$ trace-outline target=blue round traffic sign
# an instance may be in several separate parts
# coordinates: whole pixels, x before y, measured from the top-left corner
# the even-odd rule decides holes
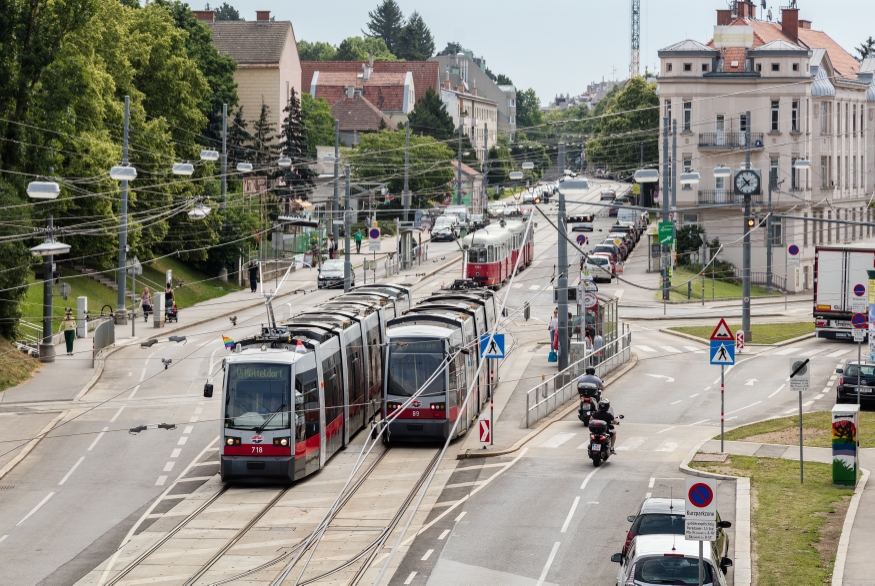
[[[854,293],[857,297],[861,297],[865,295],[866,291],[866,290],[865,286],[861,284],[857,284],[854,288]]]
[[[788,252],[791,256],[795,256],[799,254],[800,250],[798,246],[794,244],[788,247]]]
[[[688,496],[688,502],[698,508],[704,508],[710,505],[714,497],[713,492],[707,484],[701,483],[697,483],[691,487]]]
[[[379,239],[380,237],[380,230],[377,228],[371,228],[369,231],[369,237],[372,239]]]
[[[867,327],[867,316],[862,313],[857,313],[852,316],[851,322],[854,328],[859,329],[863,329]]]
[[[587,238],[585,235],[581,234],[577,236],[576,240],[578,244],[579,245],[585,245],[587,242]]]

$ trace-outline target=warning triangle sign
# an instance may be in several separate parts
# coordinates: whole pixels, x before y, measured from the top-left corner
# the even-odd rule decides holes
[[[735,341],[735,336],[731,333],[730,329],[725,320],[721,318],[720,322],[712,334],[710,339],[713,341]]]

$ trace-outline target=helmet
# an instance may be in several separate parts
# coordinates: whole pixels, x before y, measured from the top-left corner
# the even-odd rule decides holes
[[[599,409],[604,410],[608,410],[610,407],[610,401],[606,398],[604,398],[599,401]]]
[[[585,371],[586,374],[589,375],[595,375],[596,370],[592,367],[587,367]]]

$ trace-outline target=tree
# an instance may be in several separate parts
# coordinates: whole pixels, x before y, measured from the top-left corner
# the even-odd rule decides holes
[[[455,133],[454,124],[451,117],[447,111],[445,105],[433,88],[428,87],[423,97],[416,102],[413,112],[408,116],[411,132],[416,134],[430,136],[440,141],[446,140],[453,137]]]
[[[262,172],[262,170],[274,165],[275,163],[277,148],[274,142],[276,127],[271,121],[270,107],[263,102],[258,119],[253,124],[253,128],[251,146],[253,168],[257,172]]]
[[[398,58],[410,61],[424,61],[434,55],[435,51],[435,46],[433,37],[431,32],[418,12],[413,12],[402,30],[400,34],[397,48],[393,51]]]
[[[284,110],[286,117],[282,127],[282,133],[278,136],[280,154],[291,159],[291,166],[279,170],[275,177],[281,178],[284,185],[279,187],[277,193],[278,197],[290,197],[298,199],[306,199],[313,190],[315,173],[311,169],[309,165],[308,143],[304,115],[295,89],[291,88],[287,105]]]
[[[543,114],[540,110],[540,101],[534,89],[530,89],[517,93],[517,128],[521,131],[527,131],[527,129],[539,126],[543,123]]]
[[[513,86],[513,82],[510,78],[503,74],[498,74],[495,81],[497,85]]]
[[[490,185],[502,184],[508,181],[510,172],[513,171],[514,166],[510,150],[502,146],[493,146],[488,153],[489,164],[488,181]]]
[[[226,2],[225,2],[220,6],[218,6],[214,9],[215,13],[215,21],[241,21],[246,20],[242,18],[237,10]],[[204,10],[210,10],[208,3]]]
[[[227,142],[227,146],[229,166],[241,162],[251,161],[252,156],[252,152],[249,146],[253,138],[252,134],[248,131],[248,124],[243,115],[243,105],[235,111],[232,122],[228,125]]]
[[[862,43],[860,47],[856,48],[856,50],[859,55],[859,60],[861,61],[869,57],[875,57],[875,38],[869,36],[867,40]]]
[[[340,61],[368,61],[371,53],[373,53],[375,61],[398,61],[396,57],[388,48],[386,44],[382,39],[376,38],[349,37],[339,44],[335,60]]]
[[[316,146],[332,145],[335,141],[335,121],[331,111],[331,107],[324,98],[315,99],[308,93],[301,93],[301,109],[307,145],[307,155],[310,160],[316,160]]]
[[[382,39],[390,52],[394,54],[398,45],[404,24],[404,17],[400,7],[395,0],[383,0],[375,10],[369,12],[370,21],[366,24],[367,32],[362,31],[367,37],[377,39]]]
[[[476,152],[469,137],[463,134],[461,143],[462,159],[463,163],[478,169],[480,165]],[[448,147],[451,147],[454,153],[454,159],[458,159],[458,150],[459,146],[458,135],[458,129],[456,129],[455,134],[456,139],[452,143],[448,143]]]
[[[300,40],[297,45],[299,56],[301,61],[332,61],[337,59],[337,48],[330,44],[325,42],[315,42],[311,43],[305,40]]]

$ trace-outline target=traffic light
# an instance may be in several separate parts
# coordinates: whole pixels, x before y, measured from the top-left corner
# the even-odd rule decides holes
[[[756,224],[756,220],[752,217],[747,219],[747,224],[748,228],[754,228]]]

